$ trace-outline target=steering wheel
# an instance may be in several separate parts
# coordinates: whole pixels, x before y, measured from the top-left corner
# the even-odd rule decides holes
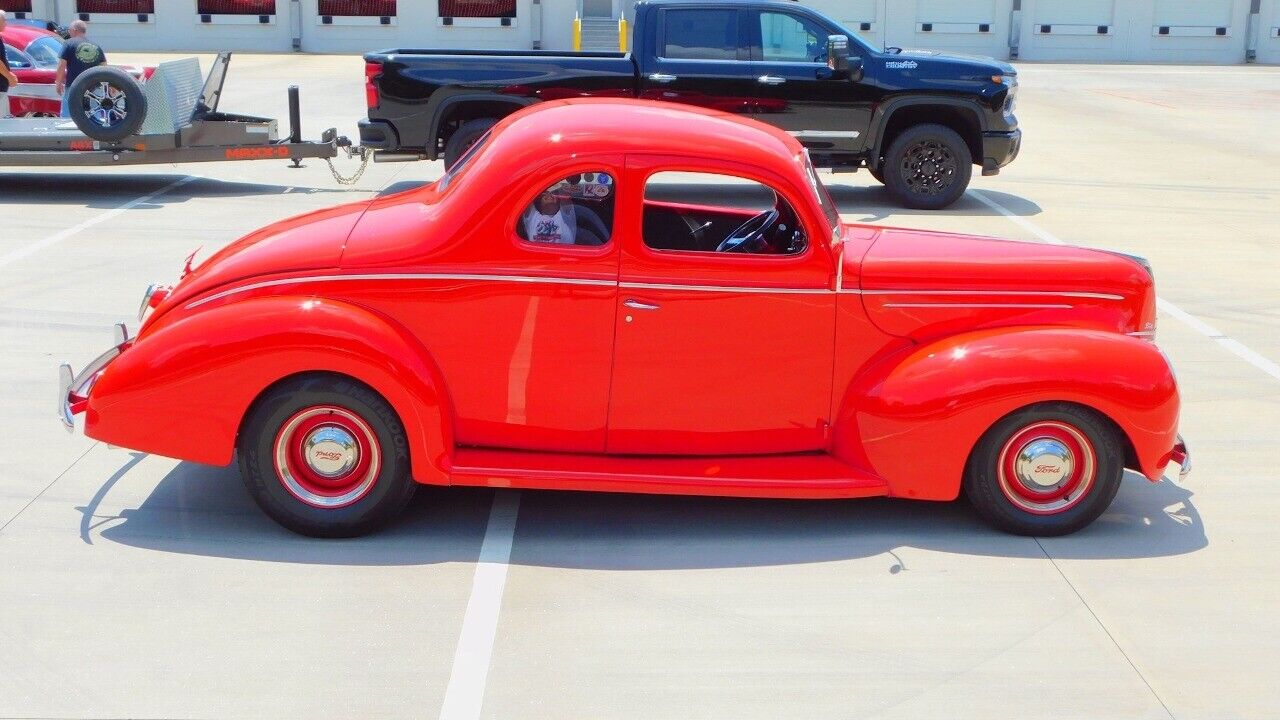
[[[775,208],[760,213],[752,217],[737,228],[723,241],[716,247],[716,252],[731,253],[744,253],[751,252],[753,247],[762,237],[765,231],[775,223],[780,216],[780,211]]]

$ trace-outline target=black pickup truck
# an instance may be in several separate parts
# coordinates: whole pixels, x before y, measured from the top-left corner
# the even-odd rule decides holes
[[[841,171],[865,167],[906,206],[931,209],[948,206],[965,192],[974,164],[990,176],[1016,157],[1022,137],[1013,113],[1018,82],[1011,65],[991,59],[891,48],[879,52],[834,21],[797,3],[750,0],[642,0],[636,4],[632,53],[391,49],[365,54],[368,119],[360,121],[360,141],[388,159],[443,158],[448,166],[501,117],[535,102],[585,96],[632,97],[692,104],[750,116],[790,132],[808,148],[815,164]]]

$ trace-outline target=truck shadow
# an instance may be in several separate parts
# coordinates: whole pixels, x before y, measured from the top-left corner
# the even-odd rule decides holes
[[[635,570],[756,567],[884,557],[888,573],[904,570],[894,551],[905,547],[968,555],[1040,559],[1047,552],[1055,558],[1102,559],[1160,557],[1191,553],[1209,544],[1203,525],[1186,489],[1168,481],[1154,485],[1130,473],[1109,511],[1089,528],[1066,538],[1031,539],[1004,534],[987,527],[965,502],[933,503],[882,499],[847,501],[782,501],[523,490],[511,562],[522,565],[586,569]],[[367,537],[333,541],[304,538],[285,531],[258,511],[242,486],[235,467],[218,468],[182,463],[165,476],[141,506],[106,518],[94,512],[106,491],[98,490],[78,529],[93,527],[102,540],[155,551],[273,562],[348,565],[408,565],[476,561],[485,531],[493,490],[422,487],[402,517],[383,531]],[[117,472],[103,484],[107,491],[123,472]]]
[[[972,187],[953,204],[943,210],[921,210],[902,207],[882,185],[828,184],[827,188],[839,211],[845,219],[857,222],[876,222],[892,218],[916,216],[953,217],[998,216],[1000,212],[978,198],[976,192],[1018,217],[1026,217],[1040,214],[1042,210],[1036,203],[1019,196],[992,190]]]
[[[184,178],[186,174],[110,174],[29,172],[0,172],[0,195],[7,205],[72,205],[95,209],[115,209],[139,198],[149,196]],[[338,188],[320,188],[197,177],[185,184],[130,207],[130,209],[151,209],[183,203],[195,197],[234,197],[293,194],[342,193],[351,191]]]

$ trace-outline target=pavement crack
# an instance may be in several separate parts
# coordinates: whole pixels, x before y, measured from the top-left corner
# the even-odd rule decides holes
[[[33,497],[11,517],[0,526],[0,535],[2,535],[5,529],[19,517],[28,509],[55,484],[82,461],[99,443],[94,441],[89,447]]]
[[[1146,687],[1151,694],[1160,704],[1170,719],[1174,720],[1175,716],[1167,704],[1129,655],[1119,643],[1076,587],[1066,575],[1056,561],[1047,551],[1041,542],[1040,538],[1036,537],[1033,539],[1044,555],[1082,604],[1115,647],[1120,653]]]

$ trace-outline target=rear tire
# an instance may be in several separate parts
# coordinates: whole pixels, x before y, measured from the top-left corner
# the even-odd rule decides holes
[[[315,537],[351,537],[366,534],[384,525],[400,513],[417,488],[411,477],[407,437],[400,420],[389,404],[372,389],[346,378],[319,374],[300,377],[271,389],[255,403],[242,428],[237,443],[240,470],[247,489],[263,511],[281,525],[297,533]]]
[[[471,146],[496,124],[498,120],[491,118],[472,120],[461,125],[449,138],[445,145],[444,160],[446,170],[452,168]]]
[[[1022,409],[1000,420],[982,437],[972,453],[965,474],[964,491],[977,511],[991,524],[1010,533],[1034,536],[1056,536],[1072,533],[1090,524],[1108,508],[1118,491],[1124,471],[1124,449],[1114,428],[1098,413],[1076,405],[1049,403]]]
[[[909,127],[894,139],[886,152],[880,170],[885,186],[904,206],[917,209],[942,209],[955,202],[965,191],[970,181],[972,170],[972,156],[967,145],[958,133],[946,126],[935,124],[922,124]]]
[[[86,70],[66,89],[67,105],[71,118],[79,130],[92,139],[104,142],[117,142],[137,133],[141,128],[147,112],[147,104],[141,85],[125,71],[113,67],[99,66]]]

